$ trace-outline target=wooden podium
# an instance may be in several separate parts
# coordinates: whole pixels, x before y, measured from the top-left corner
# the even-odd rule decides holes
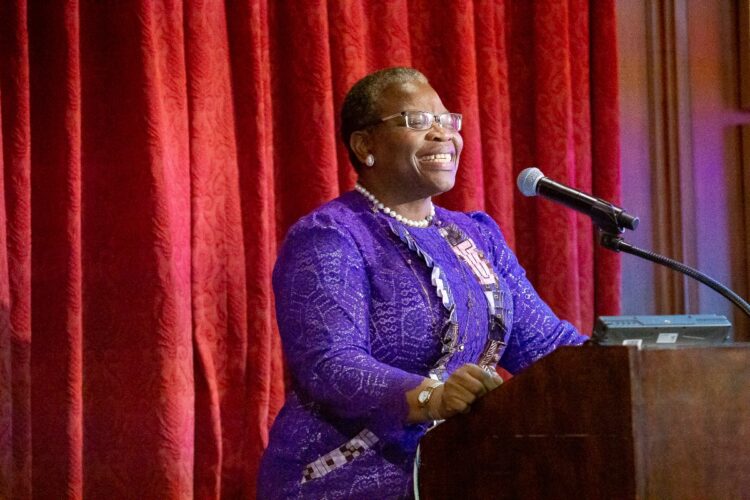
[[[610,499],[617,498],[668,499],[729,499],[750,498],[750,345],[733,345],[716,347],[652,350],[639,350],[633,347],[562,347],[474,404],[471,413],[453,418],[434,428],[422,439],[418,481],[421,499],[540,498]]]

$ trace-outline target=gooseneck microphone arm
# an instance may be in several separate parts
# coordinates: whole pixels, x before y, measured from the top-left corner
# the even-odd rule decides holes
[[[608,233],[600,230],[599,237],[599,244],[603,247],[618,252],[624,252],[667,267],[684,274],[696,280],[717,292],[730,301],[741,310],[750,318],[750,304],[736,293],[721,283],[701,272],[680,262],[650,251],[642,249],[625,242],[621,236]]]
[[[598,241],[601,246],[610,250],[627,253],[664,266],[688,276],[709,287],[730,301],[750,318],[750,304],[726,286],[703,273],[680,262],[650,251],[638,248],[624,241],[621,235],[625,229],[636,229],[639,219],[628,214],[622,209],[606,201],[586,194],[547,178],[539,169],[531,167],[522,171],[517,178],[518,187],[525,196],[540,195],[590,216],[598,231]]]

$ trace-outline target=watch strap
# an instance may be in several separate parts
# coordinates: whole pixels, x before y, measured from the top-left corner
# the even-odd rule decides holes
[[[440,383],[434,383],[424,389],[419,393],[418,400],[418,404],[420,408],[425,408],[429,403],[435,389],[444,384]]]

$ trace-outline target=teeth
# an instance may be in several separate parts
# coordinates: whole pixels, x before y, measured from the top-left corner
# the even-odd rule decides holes
[[[449,162],[452,158],[452,154],[436,154],[432,155],[427,155],[420,158],[421,161],[436,162]]]

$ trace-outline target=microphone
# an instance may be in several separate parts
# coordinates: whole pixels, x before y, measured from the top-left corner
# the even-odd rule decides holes
[[[606,232],[621,233],[626,229],[635,230],[639,222],[639,218],[628,214],[622,209],[606,201],[592,196],[552,180],[545,176],[538,168],[530,167],[521,171],[517,179],[517,185],[522,194],[528,197],[539,195],[564,205],[591,217],[595,225]]]

